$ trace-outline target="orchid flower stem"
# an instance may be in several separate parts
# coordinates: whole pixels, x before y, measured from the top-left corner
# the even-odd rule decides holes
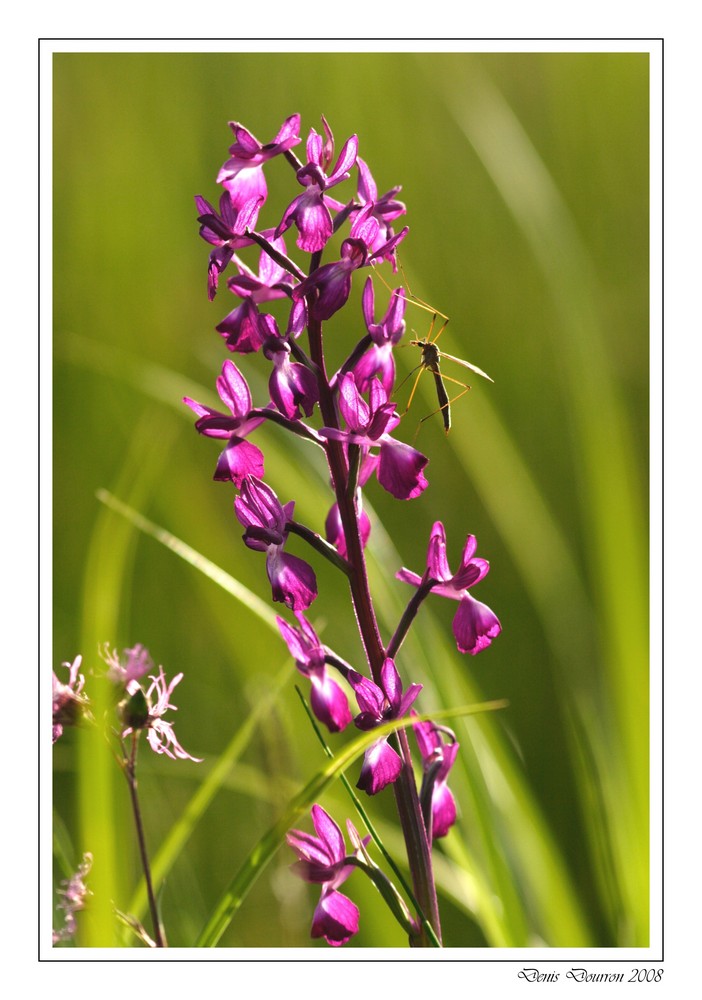
[[[369,584],[359,525],[355,492],[349,495],[349,471],[347,458],[342,443],[333,439],[328,442],[327,453],[333,486],[342,523],[350,567],[349,582],[360,633],[374,682],[382,687],[382,667],[387,655],[380,634]],[[437,939],[441,940],[439,915],[431,856],[431,846],[424,823],[406,734],[402,730],[397,737],[404,766],[393,788],[406,846],[415,896]],[[314,317],[314,300],[308,302],[309,317],[308,329],[311,358],[319,370],[318,381],[321,411],[325,426],[339,429],[338,418],[333,393],[327,379],[324,358],[322,322]],[[430,946],[430,934],[421,926],[417,936],[410,939],[413,945]]]
[[[393,636],[387,648],[387,656],[394,658],[399,650],[420,606],[436,584],[436,580],[428,579],[421,584],[410,599]]]
[[[393,788],[406,846],[409,867],[413,877],[414,891],[419,903],[420,911],[426,913],[431,929],[431,935],[421,926],[418,938],[410,938],[410,945],[424,947],[431,945],[431,939],[438,939],[441,943],[441,931],[431,855],[431,845],[424,822],[413,770],[407,733],[402,729],[397,734],[400,754],[403,760],[403,768]]]
[[[294,337],[290,337],[288,340],[292,353],[296,360],[308,368],[317,376],[318,372],[316,366],[309,357],[302,349]]]
[[[338,232],[341,227],[354,209],[361,207],[359,204],[352,199],[337,214],[334,219],[333,226],[333,232]]]
[[[154,893],[139,802],[137,790],[136,766],[139,731],[132,732],[130,756],[125,759],[124,772],[128,783],[137,833],[137,837],[145,880],[150,911],[154,930],[154,938],[156,947],[167,947],[165,932],[159,916],[156,900]]]
[[[347,560],[343,558],[335,548],[327,542],[318,534],[296,521],[286,521],[286,531],[296,534],[303,539],[337,568],[341,570],[346,576],[350,575],[352,569]]]
[[[263,235],[253,230],[247,229],[245,234],[256,243],[274,260],[290,274],[300,281],[304,280],[306,276],[294,262],[284,254],[276,249]]]
[[[301,169],[302,169],[303,165],[298,158],[295,153],[291,150],[286,150],[283,154],[284,158],[288,161],[296,172]]]
[[[392,883],[384,874],[378,866],[351,855],[347,860],[347,863],[363,871],[371,880],[387,904],[394,917],[410,937],[416,936],[416,925],[403,900]]]
[[[291,420],[282,413],[269,407],[262,408],[252,408],[247,415],[247,419],[262,418],[277,424],[297,435],[311,441],[326,450],[326,441],[312,428],[300,420]]]
[[[349,664],[332,651],[325,646],[324,648],[325,656],[325,662],[340,672],[344,678],[348,678],[348,673],[354,669]]]
[[[370,334],[365,334],[358,343],[347,359],[342,365],[337,375],[337,384],[346,372],[352,371],[359,360],[373,343],[372,338]]]

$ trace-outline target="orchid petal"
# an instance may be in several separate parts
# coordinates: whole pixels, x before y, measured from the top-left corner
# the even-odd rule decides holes
[[[357,906],[343,894],[335,890],[323,892],[314,913],[311,931],[312,938],[324,937],[328,944],[332,946],[340,946],[344,944],[358,931],[359,921],[359,911]]]
[[[460,652],[475,655],[490,645],[492,641],[501,631],[501,625],[497,617],[488,606],[465,594],[461,600],[453,622],[453,632]]]
[[[428,459],[408,444],[388,438],[383,438],[380,450],[380,460],[377,473],[378,480],[385,489],[398,499],[410,499],[419,496],[429,484],[422,471],[428,463]]]
[[[402,768],[402,760],[396,752],[388,743],[386,738],[381,738],[366,751],[360,775],[356,787],[371,795],[376,794],[388,785],[397,780]]]
[[[308,608],[317,597],[317,583],[315,573],[310,565],[298,557],[283,552],[281,546],[271,546],[267,552],[266,569],[272,588],[273,600],[284,604],[294,611],[302,611]]]

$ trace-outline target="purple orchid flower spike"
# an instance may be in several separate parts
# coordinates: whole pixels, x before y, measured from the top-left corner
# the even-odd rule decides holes
[[[263,418],[247,418],[252,406],[250,391],[244,378],[231,360],[226,360],[216,384],[220,398],[230,411],[230,415],[214,410],[187,397],[183,401],[200,417],[195,425],[197,431],[205,436],[228,440],[227,444],[219,457],[214,476],[216,481],[232,481],[239,489],[244,478],[251,475],[261,477],[264,473],[264,457],[260,449],[244,439],[263,422]]]
[[[220,198],[220,209],[219,214],[208,201],[199,195],[195,196],[201,237],[215,248],[210,253],[208,268],[208,297],[212,301],[216,294],[219,276],[231,260],[236,249],[251,245],[252,241],[246,234],[247,230],[255,228],[263,198],[251,198],[237,207],[226,192]]]
[[[241,493],[234,501],[235,514],[245,530],[243,537],[245,543],[249,548],[266,553],[266,571],[272,587],[273,600],[282,603],[295,612],[306,610],[317,596],[317,584],[314,570],[304,561],[283,551],[288,533],[286,529],[287,522],[292,519],[294,500],[282,506],[275,493],[270,487],[255,476],[246,476],[241,483]]]
[[[319,430],[320,435],[366,448],[379,447],[379,455],[376,471],[377,479],[385,489],[398,499],[410,499],[419,496],[428,485],[423,471],[429,460],[414,448],[391,437],[390,432],[401,422],[394,403],[388,401],[387,393],[378,378],[372,379],[368,404],[358,391],[353,373],[348,372],[341,378],[339,385],[339,407],[348,429],[344,431],[326,427]]]
[[[373,216],[373,204],[368,204],[357,213],[352,224],[349,237],[342,242],[340,250],[340,260],[319,267],[293,290],[293,298],[298,299],[316,293],[316,298],[311,299],[310,309],[315,318],[320,321],[328,319],[346,303],[350,294],[353,272],[362,267],[371,265],[374,261],[394,256],[397,245],[402,241],[409,231],[408,226],[376,249],[378,241],[379,223]]]
[[[276,136],[270,143],[262,145],[251,132],[238,122],[229,122],[236,140],[229,148],[230,157],[222,166],[217,177],[217,182],[222,184],[228,192],[234,206],[239,207],[254,197],[263,203],[267,196],[267,187],[263,170],[263,164],[274,157],[287,151],[300,142],[300,114],[295,114],[285,120]]]
[[[327,191],[350,176],[350,171],[356,161],[358,142],[357,136],[351,136],[344,145],[331,174],[325,173],[333,157],[333,137],[325,120],[323,119],[326,141],[312,128],[307,141],[307,164],[297,172],[297,179],[306,190],[291,202],[276,230],[276,237],[295,224],[298,230],[297,244],[300,249],[312,253],[321,251],[333,234],[333,223],[328,204],[340,209],[340,204],[325,198]]]
[[[428,797],[431,813],[431,830],[432,840],[446,836],[456,819],[456,805],[454,797],[447,784],[447,778],[457,756],[459,745],[450,731],[438,727],[428,721],[421,721],[413,710],[409,713],[415,720],[412,724],[422,759],[424,774],[424,780],[420,794],[420,800],[423,806]],[[450,742],[446,743],[442,737],[442,733],[449,735]]]
[[[56,743],[63,733],[64,727],[76,725],[87,712],[88,698],[82,694],[85,682],[85,676],[79,673],[82,662],[82,656],[78,654],[72,663],[65,662],[61,665],[69,670],[68,683],[63,683],[54,671],[52,675],[52,743]]]
[[[368,391],[373,378],[379,378],[388,396],[392,391],[396,373],[393,349],[399,342],[404,334],[406,327],[404,319],[406,301],[404,288],[400,287],[393,291],[385,316],[379,324],[374,322],[374,291],[372,279],[368,277],[363,290],[362,307],[365,322],[373,343],[354,366],[353,370],[357,387],[361,393]]]
[[[339,827],[320,805],[314,804],[311,811],[312,819],[317,836],[298,830],[290,830],[286,836],[287,842],[299,859],[291,868],[304,881],[322,886],[321,896],[314,913],[311,931],[311,938],[324,938],[331,946],[341,946],[359,931],[359,909],[350,899],[338,891],[338,887],[350,876],[354,867],[349,862],[343,835]],[[352,841],[366,845],[371,837],[362,840],[350,821],[346,821]]]
[[[364,731],[368,731],[389,720],[402,718],[409,710],[422,688],[421,684],[413,684],[403,693],[402,682],[393,660],[387,657],[381,669],[381,688],[372,680],[354,671],[349,671],[348,680],[354,690],[360,711],[354,720],[355,726]],[[357,787],[372,796],[397,779],[402,768],[402,759],[389,744],[386,737],[382,737],[366,751]]]
[[[300,673],[309,678],[311,685],[310,703],[315,716],[332,732],[342,731],[351,721],[352,717],[346,696],[339,686],[328,674],[325,663],[325,650],[312,626],[302,614],[296,613],[300,628],[291,625],[280,617],[275,618],[281,633]]]
[[[319,399],[319,389],[316,377],[310,369],[301,363],[290,361],[291,347],[288,338],[280,336],[275,320],[270,314],[260,317],[259,326],[262,332],[265,328],[268,333],[263,342],[263,354],[273,362],[273,371],[269,380],[269,390],[271,399],[280,412],[291,420],[301,419],[302,412],[309,417]]]
[[[453,632],[460,652],[475,655],[490,645],[492,641],[501,631],[500,621],[488,606],[476,600],[468,593],[468,589],[482,580],[489,570],[489,563],[485,560],[474,556],[478,542],[472,534],[467,537],[460,566],[456,573],[452,574],[447,562],[445,531],[442,523],[438,520],[433,526],[428,547],[427,568],[423,577],[404,568],[396,574],[397,579],[416,587],[430,580],[436,581],[431,592],[460,602],[453,623]]]
[[[390,235],[386,227],[379,219],[376,205],[370,201],[356,215],[351,227],[351,235],[362,242],[365,246],[367,251],[369,264],[385,260],[392,263],[394,272],[397,270],[396,259],[396,251],[399,244],[405,238],[409,231],[409,227],[405,226],[399,233]]]

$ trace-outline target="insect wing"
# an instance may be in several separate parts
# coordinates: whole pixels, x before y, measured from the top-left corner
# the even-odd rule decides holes
[[[441,358],[451,361],[469,369],[475,373],[494,383],[494,380],[480,368],[462,359],[443,352],[439,352]]]

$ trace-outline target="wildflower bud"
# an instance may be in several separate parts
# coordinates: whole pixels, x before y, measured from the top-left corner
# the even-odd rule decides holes
[[[78,725],[85,711],[85,702],[74,697],[70,697],[58,703],[57,707],[53,714],[53,722],[63,727]]]
[[[150,716],[150,711],[148,702],[144,692],[140,687],[136,687],[133,693],[128,697],[122,700],[117,709],[120,720],[127,728],[134,730],[138,730],[148,727]]]

